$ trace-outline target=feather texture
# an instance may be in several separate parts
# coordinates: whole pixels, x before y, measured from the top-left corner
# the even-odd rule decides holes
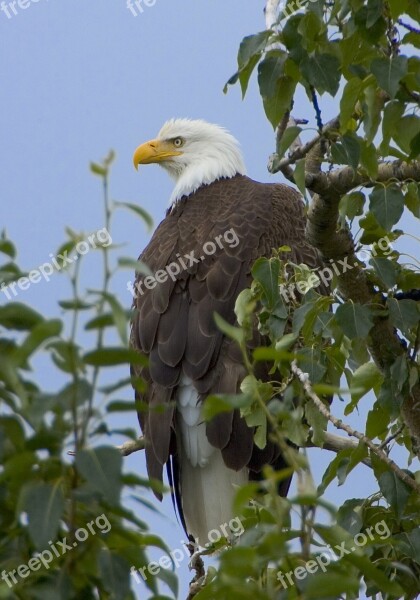
[[[272,249],[286,245],[291,248],[290,260],[314,267],[321,265],[318,253],[304,238],[305,219],[301,197],[290,186],[258,183],[241,174],[232,177],[219,179],[178,200],[169,211],[139,259],[154,273],[176,263],[180,268],[175,276],[151,289],[142,287],[134,302],[131,343],[135,349],[149,356],[149,367],[133,366],[134,373],[147,379],[148,389],[138,397],[150,408],[138,416],[146,439],[146,456],[149,475],[161,480],[164,465],[173,457],[171,477],[177,486],[176,500],[189,535],[202,538],[211,529],[220,526],[229,519],[235,486],[260,477],[263,464],[283,465],[278,448],[269,440],[264,450],[257,449],[253,442],[254,431],[245,424],[238,411],[220,414],[207,424],[202,422],[201,405],[206,396],[213,393],[237,393],[245,373],[237,347],[219,331],[214,322],[214,312],[218,313],[231,324],[235,324],[234,306],[238,294],[251,283],[251,267],[259,256],[271,256]],[[260,334],[255,330],[252,346],[264,343]],[[138,274],[136,288],[143,284],[144,275]],[[289,482],[285,482],[282,493],[286,493]],[[214,253],[203,251],[214,246]],[[181,267],[180,259],[184,260],[186,268]],[[186,258],[194,256],[195,262]]]

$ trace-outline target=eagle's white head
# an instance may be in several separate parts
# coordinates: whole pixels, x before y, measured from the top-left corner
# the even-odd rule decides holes
[[[211,124],[202,120],[172,119],[164,124],[156,138],[139,146],[135,151],[133,161],[136,168],[141,164],[157,163],[164,167],[175,180],[176,184],[171,197],[171,203],[194,192],[202,185],[210,184],[220,178],[230,178],[237,174],[245,174],[246,171],[238,141],[225,129],[217,125]]]

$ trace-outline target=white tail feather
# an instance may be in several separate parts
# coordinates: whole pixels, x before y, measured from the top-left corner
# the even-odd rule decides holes
[[[182,507],[188,532],[194,537],[196,543],[204,547],[209,540],[209,533],[213,531],[220,532],[220,535],[225,535],[224,530],[234,516],[232,506],[237,486],[245,484],[248,480],[248,469],[245,468],[237,472],[225,466],[220,450],[215,450],[204,467],[197,466],[193,467],[185,453],[181,450],[181,487]]]
[[[237,486],[245,484],[248,480],[248,469],[245,468],[237,472],[227,467],[224,463],[221,452],[209,444],[206,435],[206,425],[202,420],[198,394],[189,378],[183,375],[179,384],[177,395],[177,407],[178,413],[177,424],[178,434],[177,439],[180,458],[180,481],[182,504],[183,511],[188,533],[194,537],[197,544],[204,546],[209,540],[209,533],[215,530],[225,535],[221,527],[228,525],[233,517],[233,510],[232,506]]]

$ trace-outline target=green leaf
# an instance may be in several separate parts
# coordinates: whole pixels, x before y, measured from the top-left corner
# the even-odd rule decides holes
[[[31,330],[36,325],[44,321],[43,316],[25,304],[17,302],[12,302],[0,307],[0,325],[6,328],[20,331]]]
[[[230,338],[234,340],[239,344],[242,344],[245,338],[245,334],[243,330],[230,324],[223,319],[219,314],[215,312],[214,315],[214,319],[217,326],[222,332]]]
[[[366,425],[366,434],[369,438],[373,440],[375,438],[387,433],[390,421],[390,414],[386,411],[377,402],[374,407],[368,414]]]
[[[325,439],[325,432],[327,428],[328,422],[327,418],[321,414],[319,410],[311,400],[310,400],[305,403],[305,417],[312,431],[312,442],[317,446],[322,447],[324,443]]]
[[[124,202],[115,202],[115,206],[125,208],[129,210],[141,218],[145,223],[149,232],[153,229],[153,220],[151,216],[144,209],[137,205],[132,203]]]
[[[390,369],[391,382],[394,390],[400,392],[402,391],[409,377],[409,372],[407,362],[408,358],[404,355],[406,354],[402,354],[396,358],[392,365]]]
[[[301,369],[308,374],[311,383],[315,384],[320,382],[327,371],[327,367],[323,362],[319,350],[315,348],[308,347],[300,349],[296,352],[298,362]]]
[[[65,310],[86,310],[90,309],[95,306],[95,304],[89,303],[86,302],[78,298],[70,300],[68,300],[58,301],[59,306]]]
[[[363,119],[364,128],[366,136],[366,144],[371,144],[376,136],[381,120],[381,111],[384,104],[384,100],[380,94],[380,91],[376,85],[370,85],[364,89],[364,95],[366,108]]]
[[[0,239],[0,252],[1,252],[6,255],[13,259],[16,257],[16,249],[13,243],[5,237],[5,232],[3,231],[1,236]]]
[[[374,269],[376,273],[380,279],[384,284],[387,290],[392,289],[396,285],[397,281],[397,275],[396,264],[391,260],[387,258],[383,257],[372,257],[369,261],[369,263]]]
[[[352,220],[357,216],[363,215],[363,208],[365,201],[365,195],[361,192],[353,192],[345,195],[340,199],[339,210],[340,216],[350,218],[348,219]]]
[[[412,159],[417,159],[420,155],[420,132],[419,132],[415,135],[414,135],[410,141],[410,154],[409,158]]]
[[[124,346],[128,346],[127,325],[128,323],[125,309],[123,308],[115,296],[109,293],[101,292],[101,296],[106,300],[110,307],[112,312],[114,322],[120,337],[121,341]]]
[[[396,57],[384,58],[377,58],[372,61],[371,66],[371,71],[375,76],[381,88],[387,92],[393,100],[398,92],[400,80],[407,74],[408,61],[406,56],[396,56]]]
[[[407,186],[407,192],[405,198],[405,204],[410,211],[415,217],[420,219],[420,196],[418,184],[414,182],[410,182]]]
[[[408,533],[405,532],[400,534],[395,535],[394,538],[400,546],[402,551],[405,555],[411,557],[417,564],[420,553],[420,529],[417,527]]]
[[[399,17],[404,13],[406,12],[407,8],[408,0],[387,0],[387,2],[389,6],[392,18],[396,20]]]
[[[382,226],[386,231],[390,231],[394,225],[398,222],[402,215],[404,208],[404,196],[400,188],[397,184],[392,184],[386,187],[384,186],[377,186],[370,195],[370,209],[380,226]]]
[[[286,129],[283,135],[277,148],[277,154],[279,158],[283,157],[285,153],[293,142],[298,137],[302,130],[299,126],[291,126]]]
[[[370,391],[373,387],[381,385],[383,380],[383,376],[376,365],[372,362],[368,362],[357,368],[351,379],[351,388],[356,391],[351,391],[352,401],[345,410],[346,415],[350,413],[359,399],[360,399]]]
[[[373,322],[370,310],[368,306],[350,302],[346,302],[338,307],[336,313],[336,318],[338,323],[345,335],[351,339],[358,337],[363,338],[367,336],[373,325]]]
[[[240,292],[236,300],[235,305],[235,314],[237,318],[238,324],[242,327],[246,323],[247,323],[252,313],[255,306],[255,301],[253,298],[253,292],[248,288],[246,288]]]
[[[383,139],[380,145],[380,151],[385,157],[389,151],[389,145],[391,138],[396,133],[401,118],[405,109],[404,103],[397,101],[393,101],[386,104],[383,115],[382,129]]]
[[[393,134],[393,138],[402,150],[407,154],[411,154],[413,149],[412,143],[416,144],[415,138],[420,132],[420,118],[414,115],[408,115],[403,117],[399,120],[398,125]]]
[[[111,552],[108,548],[102,548],[98,557],[98,562],[100,577],[106,590],[114,600],[126,600],[131,590],[130,571],[130,565],[125,559],[115,552]]]
[[[420,318],[420,312],[417,302],[409,299],[397,300],[393,298],[388,298],[387,302],[390,318],[393,325],[400,330],[403,334],[408,336],[413,328],[416,328]]]
[[[376,148],[373,143],[368,144],[365,142],[361,142],[361,149],[360,160],[361,164],[366,170],[368,174],[371,179],[376,179],[378,174],[378,156]]]
[[[359,569],[367,580],[370,580],[377,584],[382,593],[394,594],[396,597],[400,597],[402,591],[400,587],[395,581],[391,580],[387,574],[372,563],[370,557],[362,554],[360,548],[355,548],[353,538],[344,530],[337,526],[330,527],[322,525],[314,525],[315,530],[322,539],[331,545],[339,546],[344,540],[346,548],[350,549],[350,553],[345,555],[342,559]]]
[[[254,264],[251,270],[251,273],[254,279],[261,285],[268,308],[271,309],[275,306],[279,298],[279,268],[280,268],[278,259],[274,258],[268,259],[261,256]]]
[[[90,162],[90,168],[91,172],[102,177],[106,176],[108,172],[107,168],[99,164],[94,162]]]
[[[267,53],[263,60],[258,64],[258,82],[261,96],[266,97],[273,97],[277,92],[277,83],[280,77],[284,76],[284,64],[288,57],[286,52],[279,50],[275,50]]]
[[[359,578],[354,574],[347,574],[330,572],[326,573],[319,571],[309,578],[305,590],[305,600],[319,600],[321,593],[323,598],[339,598],[344,597],[344,593],[353,597],[357,597],[360,586]],[[319,562],[317,561],[314,563],[318,566]],[[324,560],[321,557],[320,562]]]
[[[104,313],[92,319],[85,324],[85,328],[87,331],[97,329],[101,329],[115,325],[114,324],[114,318],[112,313]],[[126,319],[129,320],[131,316],[131,310],[126,310],[125,313]]]
[[[87,449],[79,451],[76,455],[75,462],[78,472],[83,476],[87,483],[88,488],[100,493],[109,504],[118,505],[120,497],[121,483],[122,456],[117,449],[110,447],[103,446],[92,449]]]
[[[300,68],[302,74],[308,82],[311,85],[321,94],[328,92],[331,96],[335,96],[339,88],[340,76],[340,61],[335,55],[327,53],[316,53],[312,56],[309,56],[303,59]]]
[[[259,33],[245,37],[242,41],[239,48],[237,60],[238,62],[238,76],[240,83],[243,97],[245,96],[250,78],[254,69],[258,62],[267,44],[268,39],[273,33],[269,31],[264,31]],[[227,83],[232,83],[234,78],[233,78]]]
[[[60,521],[63,515],[64,509],[64,498],[60,480],[56,484],[35,482],[25,486],[22,490],[23,496],[22,508],[26,511],[28,518],[28,527],[29,533],[34,544],[38,550],[43,550],[48,548],[48,542],[55,539],[59,529]]]
[[[337,454],[329,464],[324,472],[321,483],[318,488],[318,493],[322,495],[331,482],[337,477],[339,486],[343,484],[347,476],[347,469],[350,462],[350,457],[352,453],[352,448],[348,448],[337,453]]]
[[[108,404],[106,408],[107,412],[129,412],[134,413],[136,409],[135,404],[135,402],[131,401],[113,401]]]
[[[277,127],[286,112],[290,109],[297,84],[295,80],[288,76],[283,76],[278,79],[276,86],[276,93],[271,96],[263,96],[263,104],[266,115],[273,128]]]
[[[340,129],[343,134],[349,129],[349,123],[351,120],[355,111],[355,107],[364,89],[364,83],[360,78],[354,77],[348,81],[343,91],[340,103]]]
[[[403,45],[408,44],[410,44],[417,48],[420,48],[420,36],[418,33],[414,32],[409,32],[403,37],[402,42]]]
[[[11,357],[16,366],[23,366],[26,361],[29,357],[32,354],[48,339],[58,336],[61,332],[63,324],[61,320],[55,319],[42,321],[35,325],[19,347],[14,351]]]
[[[107,347],[89,352],[84,355],[83,359],[85,363],[94,366],[112,366],[122,364],[138,364],[143,365],[147,364],[147,359],[135,350],[126,348],[114,347]]]
[[[343,164],[351,166],[352,168],[356,170],[359,164],[361,149],[359,139],[353,134],[346,134],[341,138],[341,142],[334,143],[331,148],[331,154],[333,162],[337,164]]]
[[[405,483],[401,481],[393,471],[386,471],[380,475],[378,481],[380,490],[395,512],[398,518],[402,516],[409,497],[411,493],[411,489]]]
[[[235,409],[248,408],[252,403],[252,397],[248,394],[218,394],[216,395],[212,395],[207,397],[204,403],[203,410],[203,418],[207,421],[219,414],[225,412],[229,412]]]

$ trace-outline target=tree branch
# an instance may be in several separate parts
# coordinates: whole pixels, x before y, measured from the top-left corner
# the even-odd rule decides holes
[[[280,3],[280,0],[267,0],[266,5],[264,10],[265,14],[266,29],[268,30],[272,29],[277,22],[278,16],[278,11]]]
[[[328,408],[317,395],[313,390],[307,373],[304,373],[293,360],[291,367],[293,373],[301,383],[307,397],[311,399],[322,415],[326,417],[336,428],[345,431],[349,436],[357,438],[361,441],[381,460],[395,473],[400,480],[420,495],[420,487],[413,478],[404,471],[400,469],[396,463],[378,446],[373,443],[367,436],[354,429],[333,415]]]
[[[321,449],[331,451],[337,453],[341,451],[346,449],[350,449],[354,450],[358,447],[358,443],[355,441],[345,437],[336,435],[326,431],[324,433],[324,441],[323,445]],[[372,468],[371,460],[367,456],[362,462],[368,467]],[[307,447],[320,448],[318,446],[308,439],[305,445]]]
[[[126,442],[121,445],[115,447],[121,452],[122,456],[128,456],[135,452],[139,451],[144,450],[145,446],[145,441],[143,436],[134,441],[132,440]]]
[[[349,448],[355,449],[357,447],[357,443],[344,437],[333,434],[329,432],[324,432],[325,440],[322,449],[332,451],[336,453],[344,449]],[[135,441],[131,440],[126,442],[116,447],[124,457],[136,452],[145,450],[145,441],[143,436],[142,436]],[[319,447],[314,444],[309,439],[305,445],[307,447]],[[370,462],[368,458],[364,461],[367,466],[370,466]]]
[[[416,34],[420,35],[420,30],[408,23],[403,21],[402,19],[398,19],[398,21],[397,21],[399,25],[405,28],[409,31]]]
[[[337,261],[345,258],[350,269],[342,270],[338,276],[338,288],[343,297],[356,303],[380,307],[386,305],[383,296],[375,291],[369,282],[365,271],[355,255],[353,238],[347,229],[337,229],[339,203],[343,194],[360,185],[367,187],[375,184],[368,176],[347,167],[329,173],[321,172],[307,172],[305,180],[308,188],[315,192],[308,213],[306,236],[309,242],[321,252],[325,259]],[[373,359],[383,373],[387,371],[399,356],[407,355],[405,343],[399,337],[393,326],[385,316],[375,316],[374,325],[369,333],[368,347]],[[420,458],[420,385],[417,383],[405,399],[401,411],[413,441],[413,449]],[[394,161],[395,162],[380,164],[376,182],[386,182],[394,179],[400,181],[412,180],[420,181],[420,160],[409,163]]]
[[[336,117],[330,121],[322,128],[322,132],[305,144],[301,145],[301,144],[296,147],[287,158],[283,158],[279,159],[278,155],[274,154],[270,157],[270,162],[268,168],[270,173],[274,174],[280,171],[284,174],[284,169],[291,166],[293,164],[298,160],[305,157],[314,146],[318,144],[322,138],[327,136],[332,131],[338,129],[339,125],[339,118]]]
[[[416,160],[408,163],[399,160],[380,164],[378,170],[378,175],[374,181],[363,171],[359,170],[355,172],[353,168],[348,166],[336,169],[328,173],[324,172],[314,173],[306,173],[305,179],[305,183],[308,188],[318,194],[328,197],[330,201],[336,200],[337,208],[342,195],[343,195],[360,186],[367,187],[372,187],[377,183],[385,183],[392,180],[401,181],[411,180],[420,182],[420,161]],[[320,139],[310,141],[306,146]]]

